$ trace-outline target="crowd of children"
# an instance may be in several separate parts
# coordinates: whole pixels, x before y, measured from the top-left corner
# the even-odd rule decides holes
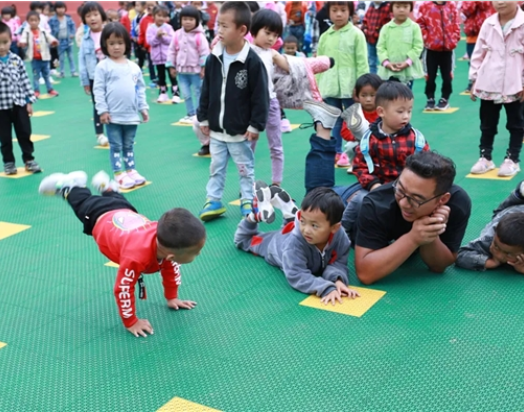
[[[97,144],[109,147],[112,178],[102,171],[91,182],[101,196],[93,196],[86,187],[86,173],[52,174],[41,182],[40,193],[64,196],[106,257],[120,264],[115,295],[125,327],[136,336],[154,332],[150,322],[135,316],[134,285],[145,295],[141,273],[162,272],[168,307],[192,309],[196,302],[178,300],[179,264],[192,262],[205,244],[205,227],[185,209],[172,209],[157,224],[142,216],[118,191],[147,183],[136,167],[133,143],[140,123],[150,121],[142,67],[147,63],[152,87],[159,87],[158,103],[180,103],[180,91],[188,113],[179,122],[192,125],[202,146],[199,155],[211,155],[210,174],[200,220],[208,223],[226,213],[222,200],[229,158],[233,161],[239,173],[241,221],[233,238],[236,247],[259,256],[282,270],[291,286],[305,293],[318,295],[325,304],[340,302],[342,297],[359,298],[349,286],[348,252],[354,246],[356,275],[362,283],[372,283],[394,272],[416,249],[430,270],[441,272],[453,264],[475,269],[490,269],[507,263],[524,273],[524,241],[515,230],[524,224],[524,189],[521,185],[495,213],[494,219],[477,240],[459,250],[472,208],[467,192],[453,184],[456,172],[452,160],[431,151],[422,133],[410,124],[415,99],[411,90],[414,80],[425,77],[426,110],[447,110],[452,91],[454,51],[460,38],[460,21],[464,18],[471,62],[468,89],[472,99],[480,98],[481,131],[480,158],[471,173],[485,173],[495,168],[491,155],[501,108],[505,107],[510,140],[508,152],[497,174],[510,177],[517,173],[524,132],[524,58],[521,41],[524,36],[524,13],[515,2],[470,2],[459,6],[451,2],[369,2],[362,10],[356,2],[270,2],[252,2],[122,2],[119,10],[105,10],[101,3],[85,2],[78,11],[83,24],[77,30],[64,2],[53,4],[34,2],[22,25],[13,6],[3,8],[0,29],[0,135],[5,174],[17,174],[12,148],[11,124],[15,129],[26,170],[40,173],[30,138],[32,105],[39,96],[40,77],[51,96],[58,96],[51,81],[55,51],[59,76],[64,77],[66,59],[72,76],[78,75],[85,92],[92,97]],[[284,164],[282,133],[291,130],[283,109],[302,109],[312,117],[314,127],[305,169],[306,196],[299,209],[282,187]],[[257,142],[265,130],[271,155],[271,184],[255,179],[254,155]],[[347,168],[359,180],[351,186],[336,187],[334,165]],[[280,231],[260,233],[258,225],[275,221],[275,209],[281,209],[284,221]],[[441,98],[436,102],[436,77],[439,68],[442,80]],[[78,67],[71,56],[74,38],[79,44]],[[31,61],[33,88],[21,60]]]

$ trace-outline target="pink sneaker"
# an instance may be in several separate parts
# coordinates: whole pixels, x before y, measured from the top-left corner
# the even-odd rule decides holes
[[[292,132],[291,124],[290,123],[288,119],[282,119],[281,122],[281,132],[284,133],[288,133]]]
[[[134,169],[126,172],[128,177],[133,181],[136,186],[144,185],[146,183],[146,179],[142,176],[135,170]]]
[[[510,159],[506,158],[500,167],[498,174],[499,177],[508,177],[516,175],[520,170],[519,164],[514,162]]]
[[[166,93],[162,93],[158,96],[157,101],[157,103],[163,103],[171,101]]]
[[[351,164],[348,157],[346,153],[342,153],[339,158],[336,164],[337,167],[345,168],[351,166]]]
[[[115,176],[114,177],[120,188],[120,189],[124,189],[124,190],[133,188],[135,186],[135,182],[129,177],[127,173],[121,173],[119,174],[115,174]]]
[[[495,165],[493,161],[489,161],[483,157],[481,157],[471,169],[470,173],[475,174],[483,174],[495,169]]]

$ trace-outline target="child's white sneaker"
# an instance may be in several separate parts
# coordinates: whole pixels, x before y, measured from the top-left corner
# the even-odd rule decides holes
[[[354,103],[342,113],[341,117],[345,121],[348,128],[350,130],[357,141],[360,141],[366,132],[369,128],[369,122],[365,119],[361,104],[359,103]]]
[[[133,180],[136,186],[144,185],[146,183],[146,179],[142,176],[135,170],[134,169],[126,172],[128,177],[132,180]]]
[[[174,95],[171,100],[173,104],[177,104],[181,103],[181,99],[178,95]]]
[[[470,173],[475,174],[483,174],[495,169],[495,165],[493,161],[489,160],[489,162],[486,158],[482,157],[475,163],[475,164],[471,169]]]
[[[292,128],[289,120],[287,118],[281,120],[281,132],[284,133],[288,133],[292,132]]]
[[[110,177],[105,171],[101,171],[93,176],[91,183],[92,187],[99,193],[101,194],[105,192],[110,190],[118,193],[119,189],[118,184],[113,180]]]
[[[135,182],[129,177],[127,173],[119,173],[114,176],[115,180],[118,184],[120,188],[125,190],[128,189],[135,187]]]
[[[261,222],[272,223],[275,219],[275,212],[273,207],[271,203],[272,194],[270,188],[265,182],[261,181],[256,181],[254,185],[254,195],[252,206],[252,211],[248,217],[251,221],[256,222]]]
[[[169,101],[169,98],[167,94],[165,93],[161,93],[158,97],[157,99],[157,103],[164,103]]]
[[[98,145],[103,146],[105,146],[104,147],[109,145],[108,138],[103,134],[99,134],[101,135],[97,135],[97,141]]]
[[[39,83],[40,85],[44,85],[45,83],[45,81],[43,77],[40,77],[39,79]]]
[[[179,123],[184,124],[192,125],[194,121],[194,117],[192,116],[185,116],[179,120]]]
[[[79,187],[83,188],[86,187],[87,179],[87,174],[81,170],[67,174],[61,173],[55,173],[43,179],[39,187],[39,193],[47,196],[60,195],[65,192],[67,192],[74,187]]]
[[[306,100],[303,104],[303,108],[312,118],[314,122],[320,122],[324,128],[332,130],[341,114],[341,110],[333,106],[331,106],[325,103],[312,100]]]
[[[516,175],[520,170],[519,164],[515,162],[508,158],[506,158],[502,164],[499,169],[498,176],[501,177],[510,177]]]

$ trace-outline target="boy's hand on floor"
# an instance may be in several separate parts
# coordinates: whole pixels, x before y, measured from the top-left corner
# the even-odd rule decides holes
[[[321,301],[324,305],[326,305],[331,302],[331,303],[334,307],[337,300],[340,303],[342,303],[341,295],[337,288],[331,292],[327,295],[322,298]]]
[[[523,274],[524,274],[524,255],[522,254],[518,255],[517,256],[515,262],[512,262],[508,261],[507,263],[513,267],[518,273]]]
[[[500,262],[494,258],[490,258],[486,261],[485,266],[485,268],[488,269],[494,269],[500,266],[501,264],[501,262]]]
[[[259,134],[257,134],[247,131],[245,135],[248,141],[254,141],[258,140],[259,136]]]
[[[353,299],[357,297],[360,297],[360,294],[356,291],[352,289],[345,285],[342,281],[338,280],[335,284],[337,288],[337,290],[342,297],[345,296],[351,299]]]
[[[89,85],[85,86],[84,85],[84,90],[87,95],[91,95],[91,89]]]
[[[173,299],[172,299],[167,302],[167,306],[175,310],[183,309],[187,309],[189,310],[194,308],[197,304],[196,302],[187,300],[183,300],[177,298]]]
[[[28,115],[30,118],[33,114],[33,108],[31,103],[29,103],[26,105],[26,109],[28,113]]]
[[[143,337],[147,337],[147,336],[146,332],[153,336],[154,333],[153,328],[147,319],[139,319],[134,325],[126,329],[136,337],[142,336]]]

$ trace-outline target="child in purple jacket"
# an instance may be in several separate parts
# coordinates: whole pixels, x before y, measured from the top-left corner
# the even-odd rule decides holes
[[[153,11],[154,24],[150,24],[147,29],[146,36],[146,42],[151,46],[150,54],[152,62],[156,68],[158,79],[159,92],[158,103],[164,103],[169,102],[169,98],[167,94],[166,73],[166,63],[168,60],[168,50],[174,36],[173,28],[167,23],[169,16],[169,10],[164,6],[156,6]],[[178,96],[176,78],[169,73],[173,93],[172,103],[179,103],[180,99]]]

